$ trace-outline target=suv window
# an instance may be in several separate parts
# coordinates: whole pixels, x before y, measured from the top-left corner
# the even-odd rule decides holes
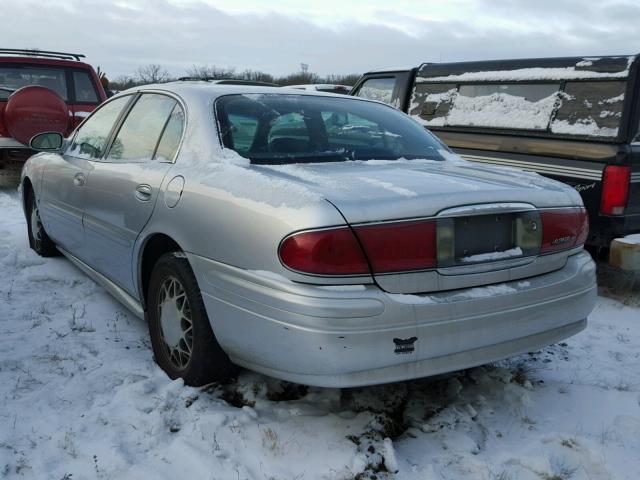
[[[161,135],[170,115],[177,103],[175,99],[165,95],[155,94],[143,94],[137,101],[127,116],[113,142],[108,155],[106,161],[123,162],[142,162],[153,159],[152,158]]]
[[[82,103],[91,103],[94,104],[100,102],[91,77],[86,71],[74,71],[73,75],[75,94],[75,101]]]
[[[384,78],[372,78],[365,81],[359,89],[356,96],[379,101],[389,104],[392,104],[393,92],[396,82],[396,77],[386,77]]]
[[[116,120],[125,106],[129,101],[131,96],[127,95],[116,99],[105,104],[96,111],[78,130],[67,152],[68,155],[90,159],[98,159],[102,156],[107,140]]]
[[[154,158],[163,161],[172,161],[178,149],[184,128],[184,112],[182,108],[179,104],[176,104],[169,118],[157,148]]]
[[[0,100],[6,100],[10,96],[12,92],[26,86],[36,85],[48,88],[56,92],[64,101],[68,100],[65,70],[61,69],[40,67],[5,66],[0,65]]]

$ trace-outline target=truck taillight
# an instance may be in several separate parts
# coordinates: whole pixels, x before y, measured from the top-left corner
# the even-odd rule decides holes
[[[618,166],[610,165],[605,167],[603,174],[602,195],[600,209],[600,213],[604,215],[623,215],[627,202],[630,177],[630,167],[626,166]]]
[[[285,238],[282,242],[279,249],[279,255],[283,264],[290,269],[304,273],[323,275],[349,275],[370,274],[369,267],[363,252],[351,229],[345,226],[336,228],[296,233]]]
[[[397,222],[375,225],[355,227],[355,231],[363,247],[375,274],[392,272],[421,270],[435,268],[437,261],[436,220],[420,220],[416,221]]]
[[[544,210],[540,211],[540,215],[542,226],[542,241],[540,251],[542,254],[564,250],[583,245],[587,239],[588,231],[588,216],[585,208],[569,208],[563,209]]]

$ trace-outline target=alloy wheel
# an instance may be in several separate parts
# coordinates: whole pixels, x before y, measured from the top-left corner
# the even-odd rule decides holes
[[[184,287],[176,277],[169,276],[161,283],[157,306],[162,340],[164,351],[168,360],[176,370],[181,371],[187,367],[193,350],[193,324],[190,306]]]

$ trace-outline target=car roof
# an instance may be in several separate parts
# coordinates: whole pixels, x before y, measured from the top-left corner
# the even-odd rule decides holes
[[[356,97],[346,97],[345,95],[331,92],[322,92],[314,90],[290,89],[279,87],[268,87],[249,85],[237,85],[206,82],[181,81],[158,84],[153,84],[134,87],[123,91],[119,95],[140,91],[162,91],[176,94],[181,97],[195,101],[203,101],[207,99],[214,99],[225,95],[236,94],[268,94],[322,96],[324,97],[349,98],[365,101],[371,101],[367,99]]]

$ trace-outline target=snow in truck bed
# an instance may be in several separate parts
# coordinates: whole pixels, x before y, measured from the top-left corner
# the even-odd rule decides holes
[[[640,309],[601,297],[586,331],[568,341],[504,362],[436,378],[358,389],[327,389],[288,384],[243,370],[233,383],[194,389],[168,379],[153,362],[145,323],[127,311],[64,258],[41,259],[28,248],[25,223],[16,192],[0,192],[0,478],[69,480],[88,479],[351,479],[358,478],[518,480],[563,479],[636,479],[640,468]]]

